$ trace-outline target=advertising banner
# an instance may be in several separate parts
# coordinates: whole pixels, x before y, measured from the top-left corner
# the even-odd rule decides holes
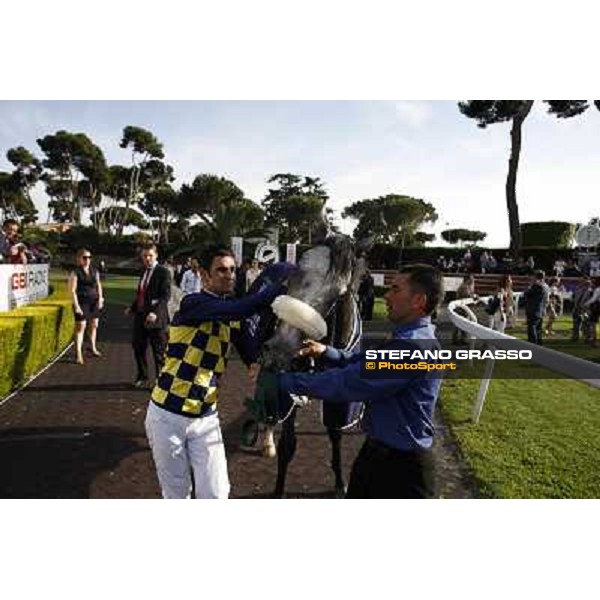
[[[0,311],[7,311],[47,297],[49,292],[48,277],[49,269],[49,265],[45,264],[34,264],[30,265],[0,265]]]

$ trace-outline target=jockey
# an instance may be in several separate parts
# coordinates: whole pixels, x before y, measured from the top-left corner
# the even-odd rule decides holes
[[[193,470],[196,498],[228,498],[230,488],[224,447],[217,411],[217,392],[218,382],[226,367],[231,344],[235,345],[243,360],[250,368],[255,362],[258,350],[247,325],[248,318],[285,291],[284,283],[294,266],[286,263],[277,263],[264,270],[267,282],[259,292],[239,299],[233,298],[235,279],[235,259],[231,250],[217,247],[208,250],[203,258],[201,268],[203,290],[185,296],[171,324],[165,364],[159,375],[153,391],[146,418],[146,429],[164,498],[187,498],[190,493]]]

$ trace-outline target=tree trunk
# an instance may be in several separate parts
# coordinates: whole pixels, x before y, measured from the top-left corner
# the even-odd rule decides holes
[[[510,235],[510,251],[515,261],[520,257],[522,250],[520,224],[516,192],[517,174],[521,148],[522,134],[522,126],[524,121],[530,112],[533,105],[533,101],[525,101],[522,108],[517,115],[513,118],[511,132],[511,152],[509,160],[509,166],[506,184],[506,196]]]

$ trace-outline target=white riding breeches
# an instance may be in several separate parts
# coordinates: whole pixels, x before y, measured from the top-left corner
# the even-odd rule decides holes
[[[211,499],[228,499],[230,488],[225,451],[217,413],[200,418],[189,418],[169,412],[150,402],[145,423],[147,435],[152,452],[163,497],[167,499],[189,498],[192,486],[191,473],[193,472],[196,498]]]

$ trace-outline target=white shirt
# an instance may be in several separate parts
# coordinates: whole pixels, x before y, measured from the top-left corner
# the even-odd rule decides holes
[[[195,293],[200,292],[202,288],[202,284],[200,274],[195,272],[191,269],[184,272],[181,282],[180,287],[184,296],[191,293]]]

